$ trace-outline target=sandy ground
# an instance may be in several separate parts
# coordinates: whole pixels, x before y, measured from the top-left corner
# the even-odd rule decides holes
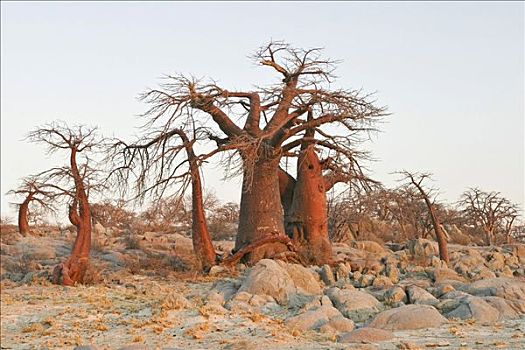
[[[441,328],[395,332],[397,338],[391,341],[374,344],[340,344],[335,341],[335,337],[314,332],[299,334],[286,328],[282,321],[286,313],[267,316],[255,313],[237,314],[215,314],[203,306],[203,297],[211,287],[212,281],[195,282],[153,279],[135,275],[120,285],[93,286],[70,288],[50,285],[43,281],[21,286],[3,282],[1,304],[1,349],[73,349],[75,345],[94,344],[100,349],[114,349],[132,344],[147,344],[150,349],[176,348],[187,349],[374,349],[525,349],[525,318],[486,326],[470,322],[453,322]],[[180,296],[184,296],[191,303],[184,305]]]

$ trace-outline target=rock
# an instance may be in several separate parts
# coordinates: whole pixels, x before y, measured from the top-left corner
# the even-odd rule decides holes
[[[431,272],[431,276],[434,281],[436,282],[440,282],[446,280],[455,280],[464,282],[465,280],[462,276],[458,275],[457,272],[449,268],[445,267],[440,267],[442,268],[436,268]]]
[[[281,305],[286,304],[291,296],[296,293],[296,288],[291,277],[285,269],[274,260],[266,259],[262,259],[253,267],[249,270],[247,275],[238,292],[246,292],[252,294],[257,294],[268,295],[274,298]]]
[[[368,293],[356,290],[352,290],[346,289],[342,290],[336,287],[334,287],[329,289],[326,293],[337,309],[346,317],[359,322],[368,320],[372,316],[380,311],[384,307],[378,300]]]
[[[406,290],[408,297],[408,299],[409,303],[413,304],[436,305],[439,301],[431,294],[425,290],[417,286],[409,286]]]
[[[499,314],[499,320],[504,319],[516,319],[521,317],[520,315],[525,313],[525,300],[506,300],[502,298],[498,297],[483,297],[483,300],[489,304],[489,305],[498,310]]]
[[[358,281],[356,281],[355,286],[361,288],[365,288],[372,285],[376,277],[370,274],[362,274]]]
[[[208,273],[211,276],[216,276],[221,274],[227,271],[227,268],[223,266],[217,265],[211,267]]]
[[[405,330],[438,327],[448,322],[446,318],[441,315],[434,307],[427,305],[407,305],[394,309],[384,311],[377,315],[368,326],[371,327],[389,330]]]
[[[92,345],[79,345],[81,346],[77,346],[72,350],[98,350],[98,348],[96,346]]]
[[[326,264],[324,265],[323,265],[320,272],[320,276],[323,282],[328,286],[334,285],[336,281],[335,280],[333,272],[330,266]]]
[[[517,257],[519,261],[523,264],[525,263],[525,244],[517,243],[513,244],[508,244],[503,246],[503,248],[509,250],[513,255]]]
[[[237,292],[240,287],[240,283],[236,280],[231,280],[225,279],[227,280],[220,280],[215,283],[210,293],[216,293],[222,295],[223,303],[230,300]]]
[[[497,296],[509,300],[525,300],[525,282],[512,278],[506,278],[500,277],[498,278],[493,278],[480,280],[466,286],[465,291],[470,294],[477,296]]]
[[[340,263],[337,267],[335,275],[336,275],[337,282],[341,282],[345,283],[349,281],[351,270],[351,265],[347,263]]]
[[[318,329],[328,323],[332,319],[336,319],[342,317],[341,313],[335,308],[331,306],[326,305],[315,309],[310,310],[293,317],[289,318],[286,323],[289,328],[302,331]]]
[[[385,250],[381,245],[376,242],[372,241],[354,241],[352,242],[351,243],[351,247],[369,252],[378,255],[382,256],[386,254]]]
[[[509,266],[504,266],[500,273],[499,272],[498,277],[508,277],[512,278],[513,276],[513,272],[510,268]]]
[[[474,319],[478,322],[485,324],[489,324],[494,322],[499,319],[499,314],[498,310],[493,307],[481,298],[471,296],[467,296],[462,298],[458,300],[459,304],[455,309],[447,313],[446,314],[447,318]]]
[[[454,291],[456,289],[450,284],[443,284],[439,286],[438,286],[435,290],[434,296],[438,297],[438,298],[447,293]]]
[[[257,350],[257,347],[255,343],[254,345],[254,342],[243,340],[239,340],[235,342],[235,343],[227,345],[223,348],[221,349],[226,350]]]
[[[410,253],[415,260],[430,261],[432,256],[438,256],[437,243],[431,241],[426,239],[419,238],[419,239],[410,240],[407,244],[407,248]]]
[[[337,317],[330,319],[327,323],[320,327],[320,331],[324,333],[331,333],[335,334],[343,332],[348,332],[352,331],[355,327],[355,325],[353,321],[342,316],[341,317]]]
[[[317,277],[318,275],[311,270],[301,265],[295,264],[288,264],[279,260],[279,263],[288,273],[297,289],[297,293],[316,295],[322,294],[322,289],[320,285],[319,281]]]
[[[119,252],[110,252],[102,255],[101,258],[103,260],[108,261],[118,266],[124,266],[126,262],[124,254],[123,254]]]
[[[496,278],[497,277],[495,273],[488,268],[482,265],[470,270],[466,273],[466,274],[470,276],[472,280],[479,280]]]
[[[394,284],[399,282],[399,270],[396,266],[392,264],[388,264],[385,269],[386,276],[390,278],[390,279]]]
[[[504,255],[498,252],[491,252],[486,256],[487,266],[492,270],[501,270],[505,265],[505,260]]]
[[[393,286],[391,279],[385,276],[379,276],[375,278],[372,284],[373,287],[378,289],[382,289]]]
[[[337,342],[342,343],[375,343],[390,340],[396,336],[392,332],[385,330],[376,328],[368,327],[352,330],[351,332],[340,335],[337,339]]]
[[[406,303],[407,301],[407,296],[405,292],[401,287],[396,286],[386,291],[384,295],[384,299],[386,304],[390,305],[401,302]]]

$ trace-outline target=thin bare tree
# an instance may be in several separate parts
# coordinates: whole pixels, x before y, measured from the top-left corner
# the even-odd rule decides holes
[[[518,215],[519,209],[517,205],[511,202],[506,198],[502,196],[500,192],[486,192],[476,187],[469,189],[463,193],[458,203],[464,214],[472,224],[483,229],[485,244],[490,245],[494,244],[494,237],[498,230],[507,236],[511,232],[514,221]]]
[[[431,179],[431,174],[427,173],[415,173],[404,170],[399,173],[407,183],[406,185],[415,187],[419,193],[421,198],[426,204],[438,244],[439,248],[440,259],[444,261],[448,264],[449,262],[448,245],[446,235],[443,230],[435,208],[435,196],[433,195],[434,189],[425,187],[424,181]]]
[[[25,199],[20,203],[16,203],[18,210],[18,221],[19,233],[25,237],[30,231],[29,220],[30,214],[30,205],[36,205],[45,212],[54,212],[53,199],[60,194],[39,180],[37,176],[29,176],[21,180],[21,185],[16,189],[7,192],[8,195],[21,196]],[[33,210],[37,209],[35,206]]]
[[[95,186],[88,182],[96,171],[87,165],[88,158],[80,159],[80,154],[86,154],[91,152],[102,143],[96,128],[81,126],[75,126],[71,127],[62,122],[54,122],[37,128],[29,133],[27,137],[30,141],[46,145],[50,154],[60,150],[68,152],[69,164],[65,166],[52,168],[38,175],[45,178],[45,183],[67,195],[71,198],[68,215],[70,222],[77,228],[77,235],[70,255],[66,260],[56,267],[53,274],[55,283],[71,286],[77,283],[82,283],[88,266],[90,253],[92,224],[90,207],[88,198],[89,190]]]

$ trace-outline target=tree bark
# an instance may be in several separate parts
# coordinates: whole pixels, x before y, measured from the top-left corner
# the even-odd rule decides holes
[[[283,210],[285,226],[285,231],[287,228],[286,223],[288,222],[292,205],[294,189],[295,188],[296,180],[289,174],[281,168],[279,167],[278,171],[279,185],[281,203]],[[286,231],[287,234],[291,239],[293,234],[294,233]]]
[[[435,209],[423,188],[418,184],[414,181],[412,181],[419,191],[423,197],[429,212],[434,230],[435,231],[436,239],[438,243],[440,258],[442,260],[449,264],[448,245],[446,238],[441,228]]]
[[[19,228],[19,232],[22,236],[26,236],[29,232],[29,224],[28,219],[29,205],[34,195],[33,193],[29,193],[25,200],[22,203],[19,208],[18,223]]]
[[[312,144],[301,151],[298,160],[298,172],[297,181],[294,188],[292,205],[289,220],[286,224],[288,232],[292,233],[293,241],[298,253],[305,262],[318,265],[329,263],[332,259],[332,249],[328,234],[328,228],[327,207],[325,183],[322,173],[322,167]]]
[[[91,244],[91,213],[87,196],[82,177],[79,171],[76,161],[77,150],[72,148],[70,162],[71,169],[75,184],[75,196],[69,211],[69,218],[71,223],[77,227],[77,234],[70,257],[64,262],[56,267],[53,274],[54,282],[68,286],[72,286],[78,283],[83,283],[84,279],[89,263],[89,259]]]
[[[216,257],[215,250],[213,246],[211,236],[208,229],[203,202],[203,198],[202,183],[196,156],[193,150],[192,144],[187,137],[185,133],[181,131],[179,135],[182,139],[184,143],[189,162],[192,185],[192,239],[194,251],[200,264],[201,269],[205,272],[209,271],[212,266],[216,265]]]
[[[270,159],[263,157],[254,163],[249,175],[245,169],[243,180],[243,191],[241,195],[239,225],[234,251],[238,251],[248,245],[271,235],[279,234],[284,236],[284,226],[283,213],[281,209],[281,200],[279,182],[279,158]],[[270,258],[277,254],[287,250],[286,244],[277,242],[258,247],[244,256],[243,260],[249,264],[253,264],[264,258]]]

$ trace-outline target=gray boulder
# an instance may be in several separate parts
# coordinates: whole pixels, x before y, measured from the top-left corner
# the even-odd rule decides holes
[[[334,287],[329,289],[326,293],[337,309],[346,317],[350,318],[355,321],[359,322],[368,320],[372,316],[379,312],[383,309],[383,305],[374,297],[368,293],[352,289],[341,289]]]
[[[406,330],[438,327],[449,322],[448,320],[439,313],[434,307],[427,305],[407,305],[401,307],[381,312],[373,320],[368,326],[371,327],[389,330]]]

